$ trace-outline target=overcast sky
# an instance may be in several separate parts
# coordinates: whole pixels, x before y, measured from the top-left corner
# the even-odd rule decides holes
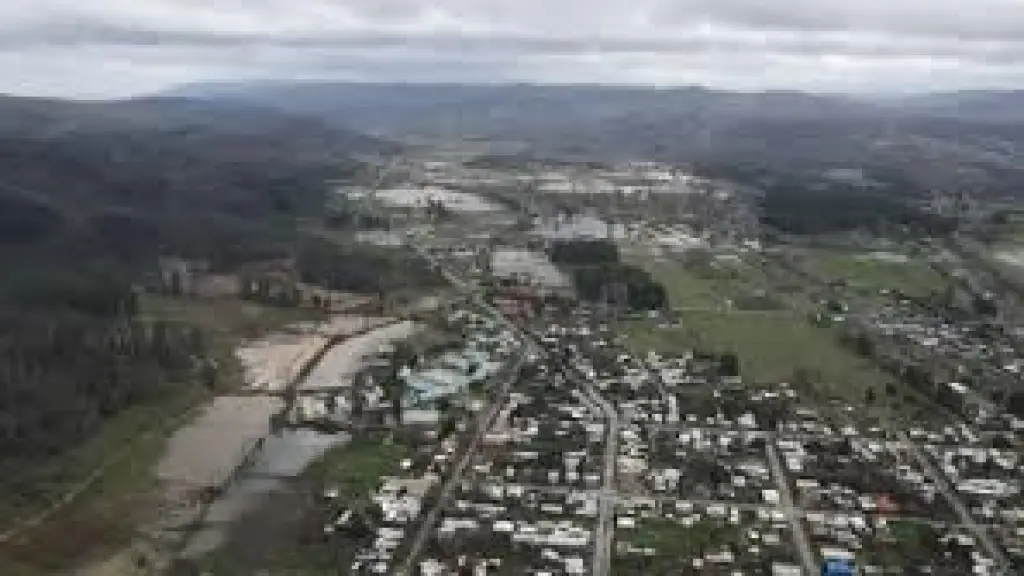
[[[509,82],[700,85],[743,90],[776,89],[872,92],[1024,87],[1024,0],[0,0],[0,92],[30,95],[100,98],[148,93],[186,82],[252,79],[336,79],[370,81]]]

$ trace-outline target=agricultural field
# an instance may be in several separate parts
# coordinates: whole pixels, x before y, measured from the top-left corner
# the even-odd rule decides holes
[[[676,328],[658,328],[642,322],[630,326],[627,333],[630,346],[637,351],[653,350],[666,353],[677,352],[690,348],[705,352],[738,354],[741,374],[747,380],[760,382],[791,381],[801,372],[814,381],[827,386],[826,392],[859,393],[858,401],[862,400],[865,388],[886,383],[891,378],[870,363],[842,347],[834,334],[826,329],[813,326],[802,318],[792,317],[706,312],[688,312],[681,315],[680,326]]]
[[[821,250],[814,253],[810,259],[817,272],[825,279],[843,281],[850,287],[876,293],[885,290],[891,291],[898,290],[908,295],[923,297],[942,290],[946,282],[939,273],[931,267],[925,256],[915,256],[899,252],[857,252],[838,250]]]
[[[643,259],[638,263],[666,287],[671,307],[683,310],[731,310],[770,314],[784,308],[783,302],[771,293],[769,280],[758,262],[742,259],[738,258],[689,261]]]
[[[807,316],[774,300],[773,284],[761,268],[743,263],[715,266],[713,274],[694,272],[694,267],[671,263],[662,263],[652,269],[667,290],[678,320],[675,324],[656,326],[648,321],[637,321],[627,327],[628,344],[636,351],[653,350],[666,353],[678,352],[689,348],[712,353],[734,353],[739,357],[741,374],[748,381],[772,382],[805,379],[822,385],[821,393],[845,398],[850,401],[862,402],[867,389],[891,381],[891,377],[842,346],[836,333],[826,328],[812,325]],[[743,294],[760,294],[775,306],[752,309],[723,305],[724,298],[736,303]],[[787,294],[785,304],[796,306],[792,301],[811,296],[802,294]]]

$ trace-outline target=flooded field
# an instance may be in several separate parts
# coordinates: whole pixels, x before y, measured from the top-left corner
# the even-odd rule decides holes
[[[373,328],[386,325],[392,323],[394,320],[390,318],[375,316],[345,315],[335,315],[325,322],[320,324],[317,330],[319,334],[330,337],[343,336],[349,336],[363,332]]]
[[[555,266],[549,260],[546,255],[526,250],[516,249],[501,249],[494,251],[492,265],[495,275],[501,277],[525,276],[530,278],[538,285],[553,287],[564,287],[572,285],[567,277]]]
[[[300,372],[329,342],[331,338],[343,337],[361,333],[394,322],[390,318],[354,315],[336,315],[323,322],[294,325],[290,332],[275,334],[247,343],[235,352],[243,367],[246,386],[249,390],[276,393],[284,391]]]
[[[407,188],[380,190],[375,193],[375,197],[386,204],[403,207],[426,207],[430,201],[442,203],[449,210],[456,212],[496,212],[503,211],[502,207],[478,195],[450,190],[445,188],[430,187],[426,188]]]
[[[1024,268],[1024,250],[1004,250],[995,253],[993,256],[998,261],[1011,266],[1019,268]]]
[[[384,345],[408,338],[422,329],[422,325],[409,321],[404,321],[377,328],[343,342],[329,350],[322,360],[299,387],[300,391],[314,391],[347,386],[358,371],[366,366],[366,360],[377,354]]]
[[[202,527],[192,536],[182,553],[182,557],[189,558],[199,557],[215,550],[224,544],[228,528],[232,522],[256,508],[269,496],[286,490],[286,485],[282,480],[271,478],[242,478],[232,484],[228,492],[211,506],[204,519]]]
[[[187,526],[197,526],[184,540],[184,558],[200,558],[226,545],[230,534],[252,514],[260,514],[274,503],[295,503],[295,484],[309,465],[328,451],[351,440],[348,434],[329,434],[305,428],[271,431],[271,417],[286,407],[279,396],[298,376],[303,368],[335,338],[349,336],[328,350],[306,379],[297,385],[315,396],[348,383],[384,345],[410,337],[424,327],[417,323],[373,316],[338,315],[325,322],[291,326],[288,331],[248,343],[236,352],[244,367],[249,397],[217,397],[200,417],[171,437],[157,473],[162,482],[168,517],[160,524],[169,533],[179,532]],[[201,505],[197,494],[208,487],[224,489],[207,508]],[[428,308],[437,307],[436,297],[414,304]],[[313,396],[300,396],[299,404]]]
[[[306,429],[284,430],[268,438],[259,451],[249,471],[252,475],[274,477],[290,477],[297,476],[312,462],[330,449],[346,442],[350,437],[346,434],[328,434]]]
[[[283,391],[297,376],[301,370],[328,342],[328,338],[317,334],[277,334],[250,343],[238,349],[236,353],[244,369],[244,379],[248,389],[274,392]]]
[[[591,215],[580,214],[569,217],[537,218],[535,222],[534,234],[553,240],[578,239],[604,239],[608,237],[609,227],[606,221]],[[624,226],[616,224],[611,227],[612,235],[617,238],[624,236]]]
[[[243,519],[260,509],[275,498],[288,498],[296,493],[291,481],[299,476],[312,461],[322,456],[329,450],[348,442],[349,436],[344,434],[332,435],[306,429],[286,429],[268,437],[255,453],[252,464],[246,467],[237,478],[230,483],[223,495],[213,502],[202,521],[202,525],[197,532],[190,537],[182,553],[183,558],[199,558],[223,545],[228,534]]]
[[[910,260],[907,255],[893,252],[877,251],[855,256],[855,259],[862,261],[871,261],[896,264],[901,264],[908,263]]]
[[[198,488],[221,485],[230,478],[234,471],[261,438],[270,432],[270,417],[283,408],[281,399],[269,397],[217,397],[199,418],[174,434],[169,440],[166,453],[158,466],[158,478],[167,483],[188,485]]]
[[[183,554],[187,558],[200,557],[222,546],[225,542],[228,534],[241,519],[256,512],[276,498],[287,498],[295,493],[290,480],[298,476],[316,459],[330,449],[349,441],[348,434],[324,434],[309,430],[285,430],[267,438],[257,453],[253,464],[242,473],[238,479],[231,484],[226,493],[211,506],[203,521],[203,526],[191,538]]]

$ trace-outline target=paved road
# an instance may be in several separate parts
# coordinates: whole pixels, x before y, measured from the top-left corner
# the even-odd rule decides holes
[[[617,411],[607,400],[603,398],[586,378],[570,370],[565,375],[581,388],[592,404],[600,408],[607,422],[607,437],[604,455],[603,483],[601,497],[592,571],[595,576],[606,576],[610,569],[615,524],[614,519],[614,509],[617,496],[615,492],[615,466],[618,449],[619,423]],[[413,247],[419,254],[437,268],[444,278],[454,286],[470,293],[477,305],[486,310],[508,329],[523,339],[530,353],[540,353],[543,349],[534,335],[525,331],[483,300],[476,288],[453,273],[441,262],[423,248]],[[507,396],[507,391],[502,393]]]
[[[610,569],[611,552],[614,535],[615,477],[615,464],[617,453],[619,423],[618,414],[614,407],[597,392],[588,380],[568,370],[566,376],[581,388],[592,403],[601,409],[607,422],[607,437],[604,456],[603,482],[592,570],[594,576],[606,576]],[[437,268],[445,279],[453,285],[473,294],[474,299],[478,305],[487,310],[507,328],[522,338],[532,352],[539,352],[543,350],[536,338],[513,323],[496,309],[486,303],[473,286],[458,277],[439,261],[426,251],[419,248],[413,248]]]
[[[803,564],[806,575],[811,576],[817,573],[817,564],[802,522],[800,512],[794,507],[789,481],[776,448],[772,441],[766,444],[766,450],[769,464],[776,479],[780,498],[780,505],[789,520],[794,536],[794,542]]]
[[[909,453],[914,460],[931,479],[946,499],[950,503],[961,522],[978,540],[988,555],[995,560],[999,567],[1005,570],[1009,563],[1001,549],[992,539],[988,532],[975,521],[966,506],[953,489],[943,474],[938,471],[927,456],[923,454],[918,446],[909,440],[905,433],[901,431],[897,434],[907,447]]]
[[[581,379],[585,394],[604,412],[607,425],[607,432],[604,456],[603,485],[600,494],[599,514],[592,568],[592,573],[596,576],[606,576],[610,570],[615,525],[614,518],[615,504],[617,500],[615,485],[616,460],[618,453],[619,422],[617,410],[595,390],[591,383]]]
[[[420,525],[406,559],[395,574],[402,575],[412,574],[414,566],[430,537],[444,509],[449,502],[455,490],[476,454],[485,435],[492,428],[499,413],[507,405],[511,389],[518,379],[518,369],[522,362],[521,358],[513,367],[513,375],[504,383],[486,412],[479,417],[477,426],[473,437],[442,488],[436,503],[427,513]]]
[[[498,415],[507,403],[513,386],[517,382],[519,369],[528,355],[540,347],[528,341],[522,353],[513,366],[513,375],[502,384],[486,412],[479,417],[475,432],[467,448],[460,458],[448,479],[442,487],[437,503],[428,511],[420,525],[405,560],[395,573],[402,576],[414,573],[414,567],[433,531],[445,507],[450,500],[454,491],[479,448],[484,436],[493,426]],[[413,248],[423,257],[436,267],[445,279],[454,286],[471,294],[477,305],[488,311],[493,318],[518,334],[518,329],[495,309],[482,300],[471,286],[456,276],[440,262],[424,250]]]

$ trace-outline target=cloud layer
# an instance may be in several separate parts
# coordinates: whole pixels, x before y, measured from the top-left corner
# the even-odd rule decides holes
[[[701,84],[730,89],[799,89],[817,91],[910,91],[970,88],[1024,88],[1024,1],[1011,0],[863,0],[856,2],[801,0],[186,0],[6,0],[0,4],[0,92],[81,97],[113,97],[147,92],[190,81],[249,79],[344,79],[368,81],[567,82],[672,85]]]

